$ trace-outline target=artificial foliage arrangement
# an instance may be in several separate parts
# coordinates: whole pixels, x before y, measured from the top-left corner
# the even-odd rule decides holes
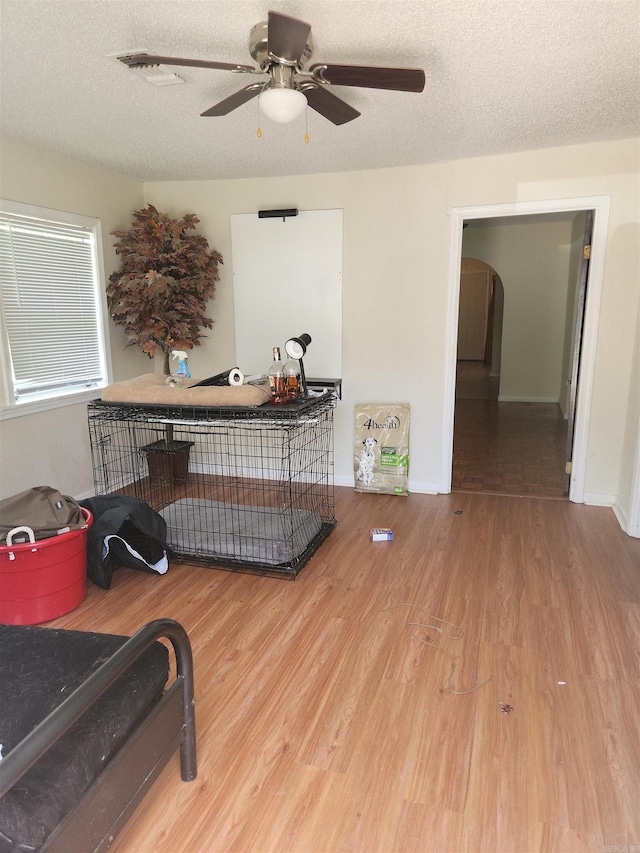
[[[216,283],[219,279],[218,265],[224,261],[216,250],[211,250],[205,237],[190,233],[200,221],[195,214],[187,214],[180,220],[173,219],[157,210],[152,204],[135,212],[131,230],[111,232],[118,240],[114,249],[122,260],[122,269],[111,274],[106,290],[109,309],[115,323],[124,327],[129,344],[138,344],[151,359],[160,351],[164,356],[164,374],[170,374],[169,358],[173,349],[188,350],[200,344],[203,328],[212,329],[213,321],[205,315],[207,303],[214,296]]]

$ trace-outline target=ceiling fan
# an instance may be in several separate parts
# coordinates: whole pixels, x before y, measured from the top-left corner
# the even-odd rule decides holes
[[[159,65],[170,65],[216,69],[261,76],[261,80],[251,83],[200,114],[205,117],[225,115],[259,95],[261,109],[269,118],[281,122],[291,121],[303,113],[307,105],[336,125],[341,125],[358,117],[360,113],[328,90],[327,86],[336,85],[422,93],[425,83],[425,75],[422,69],[378,67],[336,64],[314,64],[304,70],[313,53],[310,24],[274,11],[269,11],[267,21],[255,25],[250,32],[249,49],[259,68],[249,65],[136,53],[118,56],[119,60],[131,68]]]

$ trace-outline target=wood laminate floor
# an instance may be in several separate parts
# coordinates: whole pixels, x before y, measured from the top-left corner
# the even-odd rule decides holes
[[[459,362],[457,372],[452,479],[452,490],[565,499],[564,483],[567,425],[557,404],[545,403],[509,403],[497,402],[497,381],[489,376],[489,368],[479,362]]]
[[[610,509],[556,501],[478,494],[377,496],[336,489],[338,526],[294,582],[177,564],[162,578],[118,568],[109,592],[91,585],[84,604],[51,626],[129,634],[155,617],[174,617],[186,627],[193,645],[196,681],[199,773],[193,784],[180,782],[177,756],[172,760],[112,847],[113,853],[422,853],[453,851],[497,853],[629,850],[640,845],[640,544],[623,533]],[[367,531],[374,525],[394,528],[394,542],[370,543]]]

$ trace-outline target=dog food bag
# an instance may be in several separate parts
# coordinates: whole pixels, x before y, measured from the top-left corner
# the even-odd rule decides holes
[[[410,404],[357,404],[355,408],[355,433],[354,466],[355,490],[361,492],[408,495],[409,439]]]

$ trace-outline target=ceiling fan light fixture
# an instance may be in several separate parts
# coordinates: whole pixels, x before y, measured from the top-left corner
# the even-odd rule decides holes
[[[262,92],[259,97],[259,105],[261,112],[273,121],[280,123],[289,123],[300,117],[304,112],[307,105],[307,99],[303,93],[295,89],[280,87],[273,87]]]

